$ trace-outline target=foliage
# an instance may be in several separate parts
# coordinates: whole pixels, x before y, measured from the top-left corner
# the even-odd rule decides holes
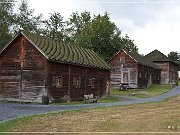
[[[78,12],[73,12],[68,21],[67,22],[67,26],[68,26],[66,30],[67,30],[68,34],[69,34],[70,40],[69,42],[71,43],[75,43],[74,42],[77,36],[81,33],[83,26],[91,20],[91,17],[90,12],[84,11],[86,12],[82,12],[81,14],[78,14]]]
[[[34,14],[34,10],[29,8],[28,5],[27,1],[26,0],[22,0],[21,4],[18,10],[20,12],[15,16],[18,16],[14,19],[16,19],[15,30],[16,31],[23,30],[31,32],[40,33],[39,31],[41,23],[42,15],[35,16]]]
[[[34,9],[29,8],[28,4],[26,0],[22,0],[20,5],[18,8],[12,4],[1,4],[1,7],[5,5],[7,7],[1,9],[2,11],[0,14],[1,31],[0,33],[2,40],[0,40],[1,45],[5,45],[6,42],[9,41],[12,36],[20,30],[23,30],[40,34],[50,37],[54,38],[56,40],[78,45],[93,50],[106,60],[109,60],[115,53],[121,49],[124,49],[129,51],[133,51],[137,52],[138,50],[136,46],[134,45],[133,40],[129,39],[127,35],[124,37],[121,36],[121,32],[113,22],[112,23],[109,16],[106,12],[104,15],[97,15],[92,18],[89,12],[83,12],[79,14],[78,12],[73,12],[68,21],[64,21],[60,13],[56,12],[50,15],[48,19],[42,20],[42,14],[35,16],[34,13]],[[18,9],[14,9],[14,7]]]
[[[106,60],[109,60],[115,53],[121,49],[125,49],[125,50],[137,52],[138,50],[136,46],[134,44],[132,39],[131,41],[127,35],[125,38],[121,36],[121,32],[114,23],[110,21],[110,18],[108,14],[106,13],[103,15],[94,16],[94,18],[90,20],[86,19],[89,21],[87,21],[83,24],[81,29],[77,29],[79,30],[75,37],[74,42],[76,44],[81,46],[85,48],[92,49],[102,57]]]
[[[179,52],[175,52],[173,51],[168,54],[168,58],[175,62],[175,63],[179,64],[179,71],[180,69],[180,53]]]
[[[14,1],[10,2],[7,2],[3,0],[0,0],[0,51],[2,47],[10,40],[12,36],[10,32],[12,30],[10,29],[12,25],[14,20],[13,19],[13,15]]]
[[[62,41],[66,41],[66,37],[67,38],[65,34],[65,30],[66,22],[63,21],[63,18],[60,13],[56,12],[55,11],[52,15],[51,13],[49,19],[45,20],[44,22],[45,26],[44,33],[46,36],[51,37],[56,40]]]

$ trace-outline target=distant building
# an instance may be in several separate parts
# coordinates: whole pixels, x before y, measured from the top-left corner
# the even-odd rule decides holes
[[[178,80],[178,64],[169,59],[168,57],[159,51],[157,50],[155,50],[151,52],[145,56],[145,58],[151,61],[152,61],[161,68],[161,83],[165,83],[165,84],[174,82]]]
[[[138,54],[126,52],[125,50],[120,50],[116,55],[111,58],[108,62],[112,67],[113,68],[111,72],[111,86],[114,88],[118,88],[123,84],[127,84],[130,88],[145,87],[146,87],[151,84],[160,84],[161,80],[161,69],[156,64],[151,61],[147,60],[145,57],[141,56]]]

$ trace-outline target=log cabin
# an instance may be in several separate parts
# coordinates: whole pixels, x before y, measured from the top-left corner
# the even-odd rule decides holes
[[[54,40],[51,38],[46,37],[36,34],[22,31],[18,33],[13,40],[8,43],[0,53],[0,99],[3,100],[13,101],[34,102],[41,102],[43,96],[48,96],[51,101],[68,101],[83,100],[85,95],[92,94],[98,98],[106,95],[109,91],[110,71],[111,67],[101,58],[97,55],[94,51],[87,49],[74,45],[65,44]]]
[[[153,51],[146,55],[145,58],[149,60],[154,62],[154,63],[160,67],[161,71],[161,83],[164,84],[172,83],[176,82],[177,84],[178,76],[178,67],[179,65],[171,60],[165,55],[161,52],[156,49],[156,50]]]
[[[111,58],[108,62],[112,67],[111,76],[111,87],[114,88],[119,88],[124,84],[125,84],[130,88],[138,88],[146,87],[151,84],[160,84],[160,75],[161,71],[159,67],[154,63],[153,62],[148,60],[144,57],[140,55],[139,54],[126,52],[125,50],[121,50]]]

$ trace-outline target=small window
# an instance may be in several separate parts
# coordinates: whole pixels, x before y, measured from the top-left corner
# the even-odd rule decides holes
[[[160,80],[159,74],[158,76],[158,80]]]
[[[57,87],[62,87],[62,85],[63,77],[61,76],[57,76],[59,77],[53,77],[53,85]]]
[[[89,78],[89,85],[88,86],[92,87],[90,88],[95,88],[95,78],[91,78],[90,80]]]
[[[147,77],[147,73],[145,73],[145,80]]]
[[[73,86],[77,88],[80,88],[81,82],[81,77],[77,77],[79,78],[73,78]]]
[[[119,60],[119,62],[123,64],[124,62],[125,64],[125,57],[121,57]]]
[[[140,71],[139,74],[139,78],[142,78],[142,75]]]

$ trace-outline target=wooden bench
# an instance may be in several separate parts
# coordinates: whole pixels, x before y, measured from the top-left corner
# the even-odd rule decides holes
[[[84,95],[84,101],[87,103],[97,103],[97,97],[94,97],[93,94],[88,94],[90,95]]]

